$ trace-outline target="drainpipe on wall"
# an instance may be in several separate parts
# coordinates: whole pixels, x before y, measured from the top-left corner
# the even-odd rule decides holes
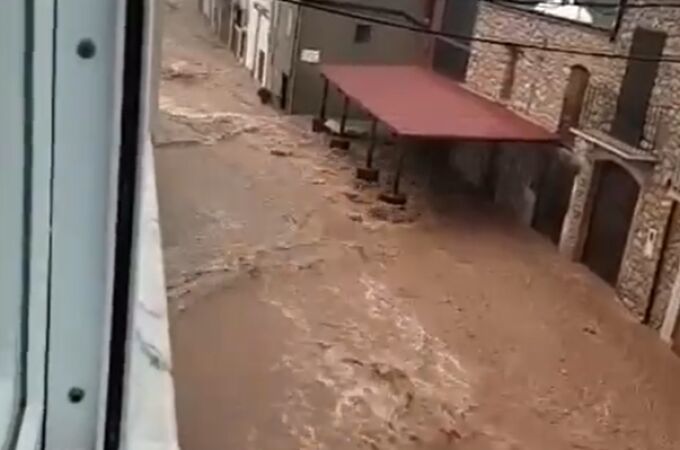
[[[432,11],[432,15],[429,26],[430,30],[438,31],[442,30],[442,26],[444,10],[446,4],[446,0],[435,0]],[[434,63],[434,50],[437,38],[435,36],[431,36],[427,43],[425,61],[428,67],[432,67]]]
[[[280,4],[278,1],[274,0],[271,5],[270,14],[270,22],[267,45],[269,49],[265,63],[269,74],[269,78],[266,88],[273,92],[273,81],[277,74],[276,68],[274,62],[274,57],[278,49],[278,33],[280,29]]]
[[[616,19],[610,35],[610,40],[611,42],[615,41],[622,24],[623,16],[624,16],[628,0],[620,0],[619,3]]]
[[[296,19],[294,33],[294,41],[292,46],[291,55],[290,73],[288,74],[289,78],[289,94],[288,99],[287,112],[292,113],[294,104],[296,80],[297,66],[298,56],[300,52],[300,44],[301,24],[303,9],[297,5],[294,9],[296,12]]]

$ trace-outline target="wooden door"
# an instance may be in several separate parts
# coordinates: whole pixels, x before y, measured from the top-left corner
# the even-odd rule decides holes
[[[245,58],[247,46],[247,33],[245,29],[240,29],[238,35],[239,33],[239,46],[238,57],[242,60],[246,59]]]
[[[289,76],[285,73],[282,73],[281,76],[280,99],[280,107],[282,110],[286,110],[288,103]]]
[[[233,18],[231,21],[231,25],[230,36],[229,40],[232,51],[236,57],[240,57],[241,36],[241,32],[240,32],[243,20],[243,11],[239,5],[234,5]]]
[[[232,10],[231,5],[224,1],[220,2],[220,10],[221,14],[220,23],[219,36],[222,42],[229,44],[229,36],[231,29],[231,12]]]
[[[230,48],[233,54],[238,57],[239,47],[239,30],[237,26],[235,20],[231,26],[229,41]]]
[[[264,51],[260,50],[258,51],[257,68],[257,79],[261,85],[264,83],[264,78],[265,64],[266,56]]]
[[[533,222],[534,229],[543,234],[557,245],[560,239],[564,220],[569,206],[575,176],[577,172],[577,167],[567,161],[555,152],[549,159],[540,181]]]
[[[599,164],[596,168],[596,189],[590,221],[589,231],[586,240],[582,260],[590,269],[612,285],[616,284],[620,269],[622,258],[627,244],[629,232],[638,198],[639,190],[638,184],[628,172],[618,164],[608,161]]]

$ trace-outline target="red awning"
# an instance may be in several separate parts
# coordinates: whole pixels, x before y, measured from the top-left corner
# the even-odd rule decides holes
[[[521,117],[504,107],[466,89],[461,84],[423,68],[415,66],[371,66],[349,65],[323,65],[320,69],[326,78],[346,95],[399,135],[408,137],[461,140],[546,142],[557,140],[557,135]]]

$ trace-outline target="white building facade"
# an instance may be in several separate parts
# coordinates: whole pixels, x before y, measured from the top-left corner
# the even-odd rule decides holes
[[[245,65],[251,72],[253,76],[258,82],[261,87],[268,87],[268,63],[270,55],[270,35],[272,19],[272,0],[250,0],[248,7],[248,24],[247,28],[248,42],[245,60]]]
[[[270,88],[269,61],[271,57],[271,41],[270,36],[274,13],[272,0],[199,0],[199,9],[209,22],[213,30],[228,46],[239,62],[249,70],[260,87]]]

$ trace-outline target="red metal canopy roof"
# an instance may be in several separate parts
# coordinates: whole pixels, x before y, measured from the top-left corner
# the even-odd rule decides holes
[[[399,135],[410,137],[465,140],[546,142],[558,140],[556,135],[510,111],[501,105],[484,98],[464,88],[461,84],[423,68],[415,66],[394,66],[322,65],[321,70],[326,78],[346,95]]]

